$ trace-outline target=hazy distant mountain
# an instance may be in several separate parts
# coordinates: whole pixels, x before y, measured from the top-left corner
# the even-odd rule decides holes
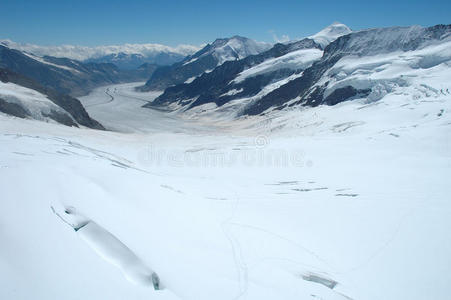
[[[93,88],[101,85],[124,82],[139,81],[149,77],[156,68],[156,65],[146,64],[135,70],[121,70],[113,64],[109,63],[85,63],[72,59],[47,56],[41,57],[0,45],[0,67],[2,67],[26,76],[34,80],[43,86],[54,89],[61,93],[76,96],[85,95]]]
[[[44,56],[63,57],[85,62],[108,63],[113,63],[121,69],[134,69],[145,63],[151,63],[161,65],[169,65],[174,63],[180,61],[187,56],[192,54],[199,50],[199,47],[188,45],[180,45],[176,47],[171,47],[158,44],[130,44],[111,46],[98,46],[92,47],[68,45],[56,46],[42,46],[30,44],[23,44],[14,42],[10,40],[0,40],[0,44],[10,48],[31,53],[38,56]]]
[[[213,69],[227,61],[242,59],[250,55],[258,54],[270,48],[271,44],[256,41],[243,37],[236,36],[229,38],[217,39],[211,44],[209,44],[194,54],[185,58],[184,60],[171,66],[158,68],[142,89],[145,90],[160,90],[178,84],[191,82],[198,76]]]
[[[183,60],[186,56],[181,54],[168,52],[169,53],[162,52],[157,54],[153,56],[145,56],[141,54],[135,54],[137,53],[129,54],[121,52],[95,58],[91,58],[84,61],[84,62],[107,63],[112,63],[116,65],[119,69],[127,70],[131,70],[135,69],[144,64],[166,65],[170,65],[177,62]]]

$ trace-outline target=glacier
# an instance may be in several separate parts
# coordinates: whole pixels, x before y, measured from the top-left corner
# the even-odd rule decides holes
[[[211,299],[212,295],[217,299],[404,299],[447,298],[448,290],[451,243],[448,237],[450,212],[448,175],[450,171],[450,95],[445,93],[421,94],[419,98],[390,93],[370,104],[364,99],[340,103],[335,106],[301,107],[275,112],[269,117],[256,116],[239,119],[192,118],[185,114],[140,108],[143,101],[152,101],[158,93],[137,93],[134,88],[142,83],[107,86],[81,99],[90,114],[114,131],[99,131],[15,118],[0,114],[0,172],[2,193],[0,227],[1,298],[78,299],[82,298],[135,299]],[[143,266],[150,266],[164,282],[165,289],[156,291],[151,286],[131,284],[115,266],[105,262],[91,247],[101,240],[90,234],[86,243],[53,214],[50,207],[74,207],[114,236],[138,257]],[[104,92],[108,89],[114,101]]]

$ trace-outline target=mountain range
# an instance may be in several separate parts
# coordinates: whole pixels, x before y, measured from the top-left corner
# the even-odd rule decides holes
[[[206,72],[210,72],[217,67],[228,61],[239,60],[251,55],[258,54],[270,48],[271,44],[259,42],[240,36],[233,36],[235,37],[218,39],[212,43],[207,45],[197,52],[181,61],[170,66],[160,67],[153,73],[151,77],[141,89],[143,91],[163,89],[174,85],[191,82],[197,77]]]
[[[72,59],[47,56],[42,57],[0,45],[0,66],[2,86],[0,90],[1,105],[0,111],[20,117],[28,117],[40,120],[50,119],[68,126],[78,126],[77,124],[97,129],[104,129],[101,124],[89,117],[83,106],[75,97],[85,95],[94,88],[101,85],[124,82],[144,80],[158,67],[152,64],[144,64],[135,70],[122,70],[110,63],[85,63]]]
[[[79,96],[87,94],[93,88],[98,86],[107,84],[142,80],[150,76],[157,66],[152,64],[145,64],[135,70],[121,70],[116,65],[109,63],[85,63],[73,59],[48,56],[39,57],[39,56],[13,49],[0,45],[0,67],[22,74],[38,82],[43,86],[52,88],[59,92],[73,96]]]
[[[182,60],[187,56],[192,54],[199,50],[199,47],[190,45],[180,45],[176,47],[171,47],[158,44],[130,44],[106,46],[97,46],[93,47],[69,45],[55,46],[43,46],[25,43],[17,43],[13,41],[4,39],[6,40],[0,40],[0,44],[9,48],[33,54],[37,56],[44,56],[63,57],[83,62],[112,63],[121,69],[135,69],[145,63],[163,65],[169,65]]]
[[[447,69],[443,63],[451,60],[451,54],[447,49],[451,49],[451,25],[439,25],[425,28],[418,26],[382,28],[363,30],[353,32],[343,24],[335,23],[316,34],[298,41],[275,45],[267,51],[238,60],[228,61],[212,70],[204,73],[191,81],[166,88],[163,94],[144,107],[166,106],[174,110],[188,111],[198,107],[197,113],[214,111],[225,112],[233,111],[235,116],[264,114],[274,109],[278,110],[296,106],[316,106],[321,104],[334,105],[348,100],[365,98],[369,101],[377,101],[387,94],[396,91],[398,87],[417,86],[421,87],[423,83],[418,81],[424,71],[438,67]]]
[[[426,74],[432,72],[441,76],[449,71],[448,64],[451,58],[451,25],[438,25],[426,28],[418,26],[379,28],[353,31],[344,24],[334,23],[314,35],[301,39],[273,45],[238,36],[218,39],[172,65],[161,66],[174,53],[163,47],[158,55],[162,55],[159,64],[145,63],[136,68],[145,55],[137,53],[110,53],[108,59],[116,63],[105,63],[93,56],[82,61],[67,57],[41,56],[29,52],[8,47],[4,41],[0,48],[0,67],[3,73],[3,82],[15,84],[36,91],[66,112],[74,123],[100,129],[100,124],[92,120],[75,97],[85,95],[96,87],[110,84],[148,80],[144,85],[137,89],[142,92],[158,90],[163,92],[158,98],[145,104],[144,108],[161,108],[199,115],[213,113],[235,117],[266,114],[272,111],[304,106],[335,105],[348,100],[363,99],[369,103],[377,101],[391,93],[403,93],[415,98],[418,93],[441,93],[449,90],[440,91],[428,85]],[[17,104],[27,111],[26,102],[3,100],[2,105],[4,111],[23,116],[34,115],[20,110]],[[183,48],[179,51],[189,53],[193,48]],[[71,125],[70,120],[66,118],[61,123]],[[50,111],[47,106],[45,113],[47,118]],[[52,115],[56,115],[57,110],[53,109]]]

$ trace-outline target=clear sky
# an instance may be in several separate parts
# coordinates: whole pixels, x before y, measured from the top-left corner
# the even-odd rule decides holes
[[[308,1],[260,0],[256,1],[244,0],[225,0],[221,1],[207,0],[194,1],[158,0],[127,0],[123,1],[111,0],[72,1],[66,0],[0,0],[0,39],[10,39],[14,41],[48,45],[72,44],[89,46],[131,43],[158,43],[173,46],[180,44],[188,44],[199,45],[221,37],[240,35],[263,41],[273,41],[275,35],[281,39],[283,35],[292,38],[303,37],[314,33],[335,21],[339,21],[354,29],[417,24],[425,26],[451,23],[451,1],[435,0],[422,1],[388,0],[373,1],[317,0]]]

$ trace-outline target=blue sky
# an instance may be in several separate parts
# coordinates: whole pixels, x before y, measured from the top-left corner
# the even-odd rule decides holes
[[[436,0],[422,1],[350,1],[325,0],[307,1],[260,0],[256,1],[236,0],[210,1],[176,1],[172,0],[124,1],[111,0],[107,1],[95,0],[87,1],[51,0],[32,1],[14,0],[0,0],[0,39],[9,39],[19,42],[25,42],[46,45],[73,44],[91,46],[130,43],[158,43],[174,46],[180,44],[188,44],[199,45],[219,37],[228,37],[236,34],[262,41],[273,41],[274,34],[280,37],[286,35],[292,38],[307,36],[316,32],[335,21],[339,21],[354,29],[358,29],[399,25],[403,26],[417,24],[425,26],[451,22],[451,1]]]

